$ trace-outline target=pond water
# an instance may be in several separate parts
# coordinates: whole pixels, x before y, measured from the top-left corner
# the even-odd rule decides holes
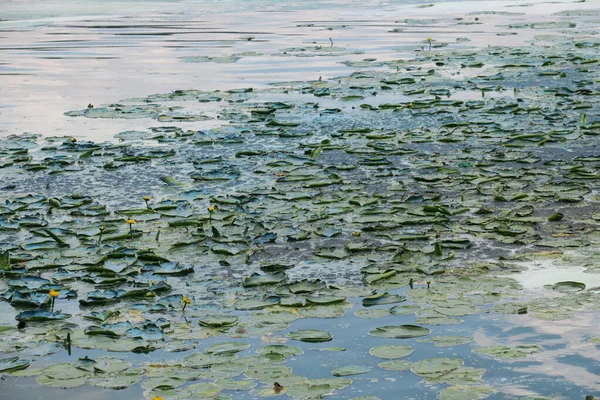
[[[599,155],[596,135],[600,135],[599,4],[594,2],[448,1],[90,1],[0,1],[0,354],[0,397],[32,399],[196,399],[312,398],[377,399],[582,399],[600,394],[600,273]]]

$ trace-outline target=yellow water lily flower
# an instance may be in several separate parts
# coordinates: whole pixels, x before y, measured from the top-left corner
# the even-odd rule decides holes
[[[144,196],[142,197],[144,201],[150,201],[151,199],[151,197],[149,196]]]
[[[60,291],[55,290],[51,289],[49,292],[49,296],[53,298],[55,298],[59,296],[60,295]]]
[[[127,219],[126,222],[127,223],[131,225],[135,224],[137,222],[134,219],[130,218],[131,219]]]
[[[184,295],[181,301],[182,301],[182,303],[186,304],[186,305],[191,303],[191,301],[188,297]]]
[[[158,396],[155,397],[154,396],[152,400],[163,400],[163,398]]]
[[[214,212],[216,208],[216,206],[212,205],[209,207],[208,206],[208,211],[210,212]]]
[[[101,232],[102,232],[107,228],[103,225],[99,226],[100,233]]]
[[[69,140],[73,143],[74,143],[78,140],[77,139],[73,137]]]
[[[427,38],[426,41],[430,42],[433,40],[431,38]]]

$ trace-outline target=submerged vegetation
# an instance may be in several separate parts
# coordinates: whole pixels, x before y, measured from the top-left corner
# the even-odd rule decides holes
[[[66,389],[87,385],[107,389],[141,388],[146,399],[211,399],[271,397],[310,399],[331,395],[372,400],[389,393],[389,382],[406,381],[394,394],[436,393],[439,399],[484,399],[499,394],[521,398],[553,397],[558,386],[581,398],[599,382],[575,384],[566,376],[537,375],[529,381],[504,371],[506,365],[522,369],[562,355],[556,338],[519,330],[520,322],[565,320],[584,312],[600,312],[600,288],[570,279],[556,279],[535,291],[524,290],[515,275],[543,262],[584,268],[589,275],[598,272],[600,158],[596,137],[600,134],[598,40],[579,31],[577,40],[558,35],[545,37],[553,46],[489,47],[477,50],[452,49],[430,37],[418,45],[418,57],[408,60],[347,62],[359,71],[340,78],[276,83],[265,89],[245,88],[223,91],[182,90],[67,112],[68,117],[137,119],[151,128],[117,133],[118,143],[100,143],[68,137],[12,136],[0,142],[0,166],[3,178],[0,211],[0,297],[3,301],[0,322],[0,372],[13,378],[34,377],[39,385]],[[315,56],[340,51],[333,46],[309,50],[283,49],[287,56]],[[204,131],[187,130],[177,123],[218,119],[221,125]],[[226,58],[185,58],[182,62],[236,62],[239,54]],[[506,331],[482,342],[482,329]],[[513,395],[508,384],[520,384],[528,394]],[[198,103],[215,105],[211,112],[198,111]],[[589,349],[600,342],[589,330]]]

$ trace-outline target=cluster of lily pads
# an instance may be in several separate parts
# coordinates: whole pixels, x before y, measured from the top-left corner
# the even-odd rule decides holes
[[[89,385],[120,390],[140,383],[147,399],[229,398],[235,395],[317,398],[352,388],[352,375],[374,373],[369,365],[340,365],[318,379],[297,375],[287,361],[301,359],[309,348],[283,344],[288,340],[305,344],[337,343],[330,330],[295,327],[300,320],[345,319],[381,342],[367,353],[383,360],[376,368],[397,373],[408,371],[439,389],[439,399],[484,399],[502,389],[484,380],[485,369],[470,367],[457,357],[416,358],[419,346],[453,347],[472,344],[472,336],[435,334],[446,325],[459,325],[471,316],[489,313],[523,315],[549,320],[566,319],[578,312],[600,311],[600,292],[580,282],[562,281],[534,294],[523,292],[516,281],[505,276],[525,269],[520,261],[566,256],[565,249],[589,251],[598,240],[600,217],[596,212],[600,154],[595,143],[600,133],[597,40],[558,41],[554,47],[488,48],[475,51],[430,49],[414,59],[380,63],[348,64],[361,70],[348,76],[327,80],[277,83],[266,89],[245,88],[226,91],[180,90],[66,113],[68,117],[153,119],[162,125],[118,134],[113,144],[66,137],[12,136],[0,142],[0,167],[3,177],[0,211],[0,297],[6,304],[0,323],[0,352],[11,355],[0,361],[0,372],[17,377],[36,377],[38,383],[61,389]],[[472,348],[474,354],[501,360],[525,359],[545,350],[541,345],[498,345]],[[135,365],[112,353],[184,353],[181,357]],[[52,364],[46,360],[75,348],[106,351],[106,356]],[[185,129],[185,124],[215,118],[194,108],[199,103],[213,103],[221,125],[207,130]],[[334,355],[345,348],[316,348]]]

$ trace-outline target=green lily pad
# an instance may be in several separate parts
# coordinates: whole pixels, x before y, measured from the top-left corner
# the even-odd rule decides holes
[[[13,357],[0,360],[0,372],[4,373],[17,371],[22,370],[28,368],[30,362],[26,360],[19,360],[19,357]]]
[[[536,353],[543,351],[543,348],[537,345],[521,345],[516,347],[498,346],[490,346],[478,348],[473,350],[474,353],[487,355],[495,358],[502,359],[515,359],[524,358],[531,354]]]
[[[332,334],[326,331],[318,330],[296,330],[298,331],[293,331],[286,334],[287,337],[291,339],[306,342],[316,343],[317,342],[326,342],[332,340]]]
[[[219,355],[225,353],[236,353],[247,349],[251,347],[251,345],[247,343],[239,342],[226,342],[225,343],[215,344],[206,348],[205,352],[210,354]]]
[[[456,358],[431,358],[414,363],[411,367],[411,371],[416,374],[427,379],[437,378],[453,371],[464,365],[464,361]]]
[[[406,301],[406,297],[398,295],[391,294],[387,292],[381,292],[365,298],[362,300],[363,306],[368,307],[376,305],[397,303]]]
[[[243,280],[243,287],[253,287],[265,285],[270,285],[280,283],[286,279],[286,274],[283,272],[277,272],[272,274],[268,274],[260,275],[262,274],[255,273],[248,277]]]
[[[346,366],[337,368],[332,371],[333,376],[346,376],[362,374],[369,372],[370,372],[371,369],[369,367],[357,365],[349,365],[351,366]]]
[[[414,350],[413,348],[407,345],[383,345],[379,346],[375,346],[369,350],[369,354],[375,357],[385,359],[394,359],[404,357],[410,355]]]
[[[199,324],[203,326],[218,328],[221,327],[227,327],[236,325],[238,321],[238,317],[234,316],[223,316],[210,316],[199,319]]]
[[[15,317],[18,321],[31,322],[50,321],[69,319],[73,315],[62,313],[59,311],[54,312],[42,310],[36,310],[34,311],[25,311],[20,313]]]
[[[412,365],[409,361],[401,360],[393,360],[384,362],[378,364],[379,367],[385,370],[394,371],[403,371],[408,370],[410,369]]]
[[[389,310],[381,308],[371,308],[369,309],[361,309],[354,312],[354,315],[360,318],[367,319],[374,319],[387,317],[390,313]]]
[[[425,339],[418,339],[417,342],[425,342],[434,343],[436,347],[451,347],[468,343],[473,341],[473,337],[463,336],[438,336]]]
[[[286,357],[297,356],[302,354],[305,352],[301,348],[297,347],[293,347],[285,345],[269,345],[258,349],[257,348],[256,352],[261,355],[277,354]]]
[[[130,371],[127,370],[119,372],[118,374],[100,374],[93,376],[95,377],[88,378],[87,383],[93,386],[110,389],[117,390],[123,389],[127,388],[136,384],[141,380],[141,376],[138,371],[134,370]]]
[[[420,326],[414,325],[391,325],[389,326],[385,326],[379,327],[369,332],[370,335],[380,337],[401,339],[419,337],[428,335],[431,331],[428,329]]]
[[[485,399],[492,395],[492,394],[497,393],[497,389],[487,386],[472,386],[459,385],[455,386],[451,386],[444,389],[438,394],[438,400],[462,400],[464,399],[481,400]]]
[[[563,282],[559,282],[553,285],[552,284],[552,289],[559,292],[564,293],[571,293],[578,292],[584,290],[585,290],[586,286],[584,283],[578,282],[569,281],[565,281]]]

